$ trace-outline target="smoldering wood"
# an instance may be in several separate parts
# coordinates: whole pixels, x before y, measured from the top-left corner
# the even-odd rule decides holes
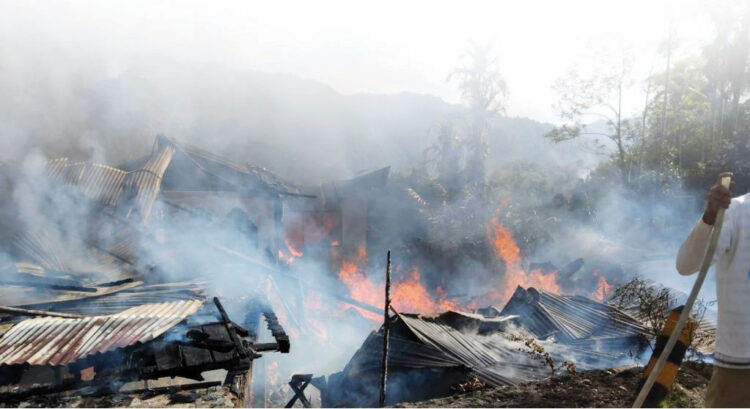
[[[213,301],[219,311],[221,315],[222,320],[231,339],[234,343],[236,347],[237,351],[242,358],[247,357],[247,352],[245,347],[242,343],[237,334],[233,328],[233,324],[229,318],[227,314],[219,300],[218,297],[214,297]],[[243,332],[247,333],[247,329]]]
[[[278,319],[273,311],[268,309],[263,311],[263,315],[266,321],[268,329],[269,329],[276,341],[279,347],[279,351],[283,353],[289,352],[290,348],[290,343],[289,338],[281,325],[279,325]]]

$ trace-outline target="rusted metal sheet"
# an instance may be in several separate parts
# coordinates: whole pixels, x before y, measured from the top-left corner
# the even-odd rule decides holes
[[[0,338],[0,365],[26,364],[37,365],[66,365],[87,356],[153,340],[198,310],[203,302],[199,300],[173,302],[141,305],[113,315],[93,316],[79,319],[47,317],[24,320],[15,325]]]

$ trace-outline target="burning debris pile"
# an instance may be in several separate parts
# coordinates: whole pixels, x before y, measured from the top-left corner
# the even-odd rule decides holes
[[[367,256],[384,244],[372,231],[370,212],[388,179],[388,167],[345,180],[309,187],[297,186],[260,167],[232,162],[190,145],[159,135],[150,155],[118,166],[77,162],[67,158],[0,166],[1,187],[9,193],[1,204],[0,257],[0,402],[16,402],[36,395],[55,396],[62,402],[71,397],[118,396],[126,392],[152,394],[221,388],[235,396],[225,404],[284,402],[291,398],[282,388],[295,371],[326,373],[313,352],[345,337],[347,349],[382,323],[383,285],[378,265]],[[527,263],[509,230],[496,217],[489,218],[479,244],[493,258],[488,265],[500,268],[477,293],[457,295],[449,286],[467,276],[447,274],[448,268],[426,269],[419,255],[396,264],[391,293],[396,314],[391,317],[389,403],[443,396],[453,390],[510,385],[555,373],[611,366],[642,350],[646,332],[639,320],[603,302],[612,290],[612,275],[593,268],[584,271],[582,258],[558,268],[550,263]],[[309,382],[321,391],[323,406],[370,406],[375,402],[383,330],[372,332],[342,371],[326,377],[312,377]],[[295,357],[294,368],[279,368],[279,361],[252,363],[265,352],[289,353],[294,342],[310,362]],[[339,352],[344,360],[353,348]],[[577,295],[561,295],[574,287]]]
[[[612,367],[640,354],[647,347],[646,330],[638,321],[614,307],[580,296],[561,296],[532,288],[526,289],[518,287],[502,311],[492,308],[480,310],[481,314],[464,313],[451,311],[435,316],[396,313],[391,319],[389,353],[388,404],[421,400],[450,395],[455,386],[463,384],[475,377],[483,384],[498,387],[546,377],[559,371],[572,371]],[[323,406],[372,406],[377,402],[383,334],[382,329],[370,335],[342,372],[331,375],[328,379],[318,378],[314,384],[323,391]]]

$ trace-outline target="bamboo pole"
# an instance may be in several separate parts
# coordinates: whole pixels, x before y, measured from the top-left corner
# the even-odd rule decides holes
[[[714,253],[717,246],[724,218],[724,209],[720,208],[717,214],[707,250],[704,257],[703,263],[695,283],[687,300],[678,321],[653,369],[646,380],[637,397],[632,407],[635,408],[641,408],[657,377],[663,369],[665,364],[675,345],[688,319],[694,303],[705,279],[709,268],[712,262]],[[723,177],[721,183],[724,187],[729,188],[731,181],[731,177]]]
[[[385,299],[384,314],[383,337],[384,338],[383,345],[380,392],[379,407],[385,407],[387,374],[387,363],[388,355],[389,337],[390,323],[389,319],[390,299],[391,260],[391,253],[388,249],[387,256],[387,264],[385,286]]]

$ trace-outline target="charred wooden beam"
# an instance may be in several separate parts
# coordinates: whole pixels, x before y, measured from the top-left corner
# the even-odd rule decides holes
[[[0,313],[11,315],[24,316],[43,316],[65,318],[85,318],[88,316],[77,314],[46,311],[29,309],[25,309],[5,306],[0,306]]]
[[[308,399],[305,397],[304,392],[305,388],[310,384],[312,378],[312,374],[294,374],[292,378],[289,383],[288,383],[295,394],[293,398],[285,405],[285,408],[292,408],[297,400],[300,400],[304,408],[311,408],[312,406]]]
[[[231,338],[235,345],[237,352],[242,359],[248,356],[248,352],[237,334],[234,329],[232,321],[229,319],[228,315],[219,300],[217,296],[213,298],[214,303],[219,311],[223,322]]]
[[[265,319],[269,330],[271,331],[272,335],[277,342],[279,346],[279,351],[283,353],[288,353],[290,349],[290,343],[288,335],[285,332],[283,328],[279,323],[278,319],[275,314],[272,310],[269,309],[265,311],[264,310],[263,315]]]
[[[274,342],[275,343],[257,343],[253,344],[253,349],[259,352],[268,351],[276,351],[280,349],[280,348],[279,344]]]

